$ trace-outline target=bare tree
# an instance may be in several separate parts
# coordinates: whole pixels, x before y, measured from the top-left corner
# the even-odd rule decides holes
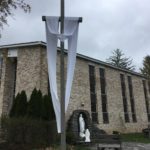
[[[13,14],[13,9],[18,9],[18,8],[22,9],[25,13],[30,12],[31,8],[29,4],[25,3],[24,0],[0,0],[0,34],[1,36],[1,31],[3,27],[4,24],[7,24],[7,18],[8,16],[12,16]]]
[[[125,57],[124,53],[119,49],[114,50],[112,52],[112,56],[109,57],[106,61],[111,64],[120,68],[131,70],[133,70],[131,71],[135,70],[135,66],[131,64],[134,64],[132,63],[132,59],[128,57]]]

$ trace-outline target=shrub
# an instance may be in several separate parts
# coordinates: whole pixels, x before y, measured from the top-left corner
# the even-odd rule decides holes
[[[115,134],[119,135],[121,133],[118,131],[113,131],[113,134]]]
[[[4,136],[0,137],[5,141],[5,150],[10,148],[12,150],[18,150],[22,149],[25,150],[29,150],[35,148],[44,148],[49,146],[55,143],[57,143],[58,137],[58,135],[56,131],[56,122],[54,121],[49,122],[51,121],[36,120],[30,119],[26,117],[18,118],[13,118],[3,117],[1,120],[1,125]]]
[[[17,117],[22,117],[26,116],[27,108],[27,99],[26,92],[24,91],[22,91],[18,99],[18,101],[16,109],[16,113]]]
[[[75,144],[76,140],[76,139],[73,133],[68,131],[66,134],[66,139],[67,143],[72,145]]]
[[[27,99],[26,92],[24,91],[22,91],[21,94],[19,92],[16,97],[13,101],[13,103],[9,116],[12,117],[22,117],[20,116],[24,117],[26,115],[27,109]]]
[[[30,118],[37,119],[41,119],[50,121],[51,120],[55,120],[55,115],[52,102],[51,95],[44,95],[42,98],[42,94],[40,90],[38,90],[35,88],[32,92],[29,102],[27,102],[27,97],[25,91],[22,91],[20,94],[19,92],[15,98],[14,98],[11,110],[9,114],[10,117],[22,117],[26,116]]]
[[[12,107],[9,114],[10,117],[14,117],[17,116],[16,112],[18,100],[20,99],[20,94],[19,92],[15,98],[14,98],[13,102]]]
[[[51,121],[49,120],[55,120],[55,115],[52,103],[51,97],[47,95],[46,94],[43,98],[42,107],[42,119],[47,120]]]
[[[2,131],[1,136],[0,138],[4,141],[5,141],[3,145],[4,149],[10,150],[29,150],[33,148],[43,148],[55,143],[55,144],[60,141],[60,137],[57,133],[55,118],[55,115],[52,103],[51,96],[46,94],[43,98],[41,91],[35,88],[32,93],[29,102],[27,102],[27,97],[25,91],[18,93],[13,102],[13,104],[9,115],[10,117],[11,118],[4,116],[1,118],[1,125]],[[0,145],[0,149],[3,149],[2,145]]]
[[[32,93],[30,99],[29,103],[28,104],[27,114],[29,118],[30,117],[36,119],[41,118],[41,114],[42,104],[42,94],[40,90],[38,92],[36,88],[35,88]]]

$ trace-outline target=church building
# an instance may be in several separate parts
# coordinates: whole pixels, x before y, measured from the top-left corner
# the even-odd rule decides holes
[[[104,130],[109,133],[112,133],[112,131],[129,132],[140,132],[147,127],[150,122],[150,82],[142,75],[136,72],[131,71],[113,66],[109,64],[77,53],[77,57],[75,71],[70,100],[68,108],[66,115],[66,122],[75,110],[85,110],[89,113],[93,123],[99,128]],[[31,42],[29,43],[24,43],[0,46],[0,115],[4,114],[8,114],[11,108],[13,99],[15,95],[25,89],[29,100],[31,93],[35,87],[41,90],[43,94],[48,94],[48,76],[46,48],[46,43],[42,42]],[[57,68],[57,72],[58,92],[60,88],[60,50],[58,47]],[[65,53],[65,65],[66,63],[67,51]],[[65,66],[66,71],[66,65]]]

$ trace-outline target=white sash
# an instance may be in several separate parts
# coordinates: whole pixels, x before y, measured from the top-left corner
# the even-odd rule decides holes
[[[58,97],[57,86],[56,73],[56,69],[57,49],[57,45],[58,39],[62,41],[66,40],[67,38],[68,42],[68,50],[67,69],[66,89],[65,92],[65,111],[67,111],[67,109],[69,102],[71,91],[72,84],[73,80],[74,72],[76,60],[77,39],[78,37],[78,27],[79,23],[78,22],[79,18],[75,18],[69,17],[65,18],[64,23],[64,34],[59,34],[59,18],[57,17],[46,17],[46,31],[47,45],[47,49],[48,69],[50,86],[50,90],[52,98],[53,105],[56,117],[57,127],[58,133],[61,133],[61,125],[60,106],[60,102]]]

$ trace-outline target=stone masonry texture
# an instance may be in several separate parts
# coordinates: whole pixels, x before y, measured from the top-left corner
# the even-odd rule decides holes
[[[127,71],[123,71],[119,69],[114,69],[108,65],[104,65],[100,63],[92,61],[88,59],[80,57],[77,57],[77,59],[74,77],[71,95],[69,104],[68,109],[66,115],[66,123],[72,114],[76,110],[87,110],[91,116],[91,102],[90,93],[89,70],[89,65],[93,65],[95,68],[95,73],[96,83],[95,85],[97,100],[98,123],[94,125],[99,128],[104,130],[109,133],[112,133],[112,131],[129,132],[140,132],[148,126],[148,122],[146,108],[144,92],[143,87],[142,80],[147,80],[143,77]],[[41,90],[43,94],[47,94],[48,90],[48,70],[47,63],[46,48],[42,45],[38,45],[36,46],[17,47],[18,55],[17,60],[16,81],[16,85],[14,88],[14,64],[12,58],[7,57],[7,49],[3,49],[3,58],[2,75],[0,87],[0,114],[8,114],[10,109],[13,97],[13,91],[15,91],[15,95],[25,89],[29,101],[31,93],[35,87]],[[100,81],[99,68],[104,68],[105,70],[106,87],[107,103],[107,108],[109,115],[109,124],[103,124],[102,108],[101,91]],[[125,124],[124,113],[122,96],[120,78],[120,74],[124,74],[125,78],[126,90],[128,109],[130,122]],[[132,76],[133,92],[135,104],[135,109],[137,118],[137,122],[134,123],[132,120],[131,107],[128,84],[127,79],[128,76]],[[57,72],[58,92],[60,96],[60,56],[58,51],[57,66]],[[150,102],[150,94],[148,90],[148,84],[146,84],[147,88],[148,99]],[[67,62],[67,57],[65,54],[65,65]],[[66,74],[66,65],[65,67],[65,76]]]

